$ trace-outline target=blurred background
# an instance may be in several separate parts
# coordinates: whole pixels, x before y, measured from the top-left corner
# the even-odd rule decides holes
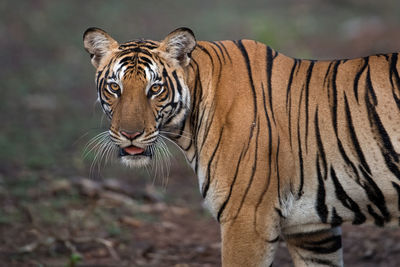
[[[198,40],[254,39],[265,43],[284,54],[300,58],[333,59],[363,56],[400,50],[400,1],[346,0],[256,0],[252,1],[230,0],[212,0],[192,1],[182,0],[62,1],[40,0],[20,1],[2,0],[0,4],[0,77],[1,84],[0,127],[0,266],[220,266],[220,247],[218,226],[202,206],[196,179],[180,154],[171,147],[173,155],[172,166],[167,185],[151,172],[123,168],[117,163],[93,165],[94,155],[90,150],[84,158],[83,149],[92,137],[108,128],[107,120],[95,103],[94,69],[82,45],[82,34],[89,27],[95,26],[104,29],[120,42],[138,38],[160,40],[176,28],[184,26],[192,29]],[[398,266],[400,259],[400,230],[381,230],[376,228],[344,226],[345,263],[349,266]],[[275,266],[291,266],[285,245],[281,243]]]

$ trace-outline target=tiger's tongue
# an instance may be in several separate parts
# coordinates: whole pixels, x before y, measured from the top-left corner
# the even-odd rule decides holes
[[[129,146],[129,147],[124,148],[125,152],[131,155],[140,154],[144,152],[144,149],[137,147],[133,146]]]

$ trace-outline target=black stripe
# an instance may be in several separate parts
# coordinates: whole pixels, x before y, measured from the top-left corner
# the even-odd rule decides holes
[[[188,119],[188,116],[184,116],[183,120],[179,123],[181,124],[176,127],[179,128],[179,134],[177,135],[178,139],[180,139],[184,137],[183,132],[184,134],[184,130],[187,124],[186,123]],[[189,143],[186,148],[182,146],[182,149],[185,151],[189,151],[189,149],[193,146],[194,140],[193,142],[193,138],[191,138],[189,139]],[[196,155],[195,153],[191,160],[188,157],[189,162],[192,163],[193,159]],[[185,111],[186,113],[186,110]]]
[[[385,129],[375,108],[377,102],[376,97],[373,92],[372,84],[368,85],[371,87],[367,94],[365,94],[365,98],[368,111],[368,115],[371,127],[375,135],[376,141],[379,147],[384,158],[386,164],[389,170],[400,180],[399,157],[394,148],[391,141],[389,136]],[[367,76],[369,78],[369,71]],[[368,82],[370,83],[370,78]]]
[[[201,50],[202,51],[209,57],[211,64],[212,70],[212,74],[214,71],[214,63],[213,58],[207,49],[199,44],[197,44],[197,48],[198,46]]]
[[[269,117],[266,106],[266,102],[264,89],[264,85],[262,83],[262,87],[263,105],[265,114],[267,122],[268,132],[268,159],[269,165],[268,169],[270,170],[271,169],[272,157],[272,133],[270,117]]]
[[[221,45],[225,52],[230,62],[232,63],[232,60],[227,49],[226,48],[223,42],[219,41],[217,42]]]
[[[176,106],[175,110],[173,110],[174,112],[173,116],[170,117],[176,117],[179,113],[184,112],[186,111],[184,110],[182,102],[178,102]]]
[[[330,236],[326,238],[316,241],[307,241],[301,244],[299,247],[306,250],[310,251],[314,253],[323,254],[328,254],[333,253],[337,251],[342,248],[341,236],[339,235],[333,235],[335,236]]]
[[[335,207],[333,207],[332,212],[331,222],[330,222],[333,228],[334,227],[341,225],[343,222],[343,220],[341,216],[339,216],[337,212]]]
[[[317,141],[318,152],[321,157],[324,169],[324,173],[323,178],[326,179],[327,179],[328,168],[326,156],[324,149],[320,132],[319,122],[318,113],[318,107],[316,110],[314,121],[315,127],[316,143]]]
[[[101,97],[101,92],[105,82],[105,80],[106,79],[102,78],[97,82],[97,91],[99,98],[101,98],[100,95]]]
[[[297,122],[297,133],[298,151],[298,155],[300,167],[300,183],[298,191],[298,198],[299,198],[303,195],[304,177],[304,170],[303,161],[302,148],[300,131],[301,127],[300,126],[300,122],[301,104],[303,96],[303,89],[300,94],[300,98],[298,107]]]
[[[241,163],[241,161],[244,155],[244,149],[242,150],[237,163],[235,173],[231,184],[230,187],[228,195],[224,202],[222,204],[217,214],[217,218],[218,222],[220,222],[221,216],[226,206],[229,201],[232,194],[233,188],[236,182],[237,177],[238,175],[239,167]]]
[[[299,63],[298,67],[296,71],[296,74],[295,75],[297,76],[299,72],[300,68],[301,70],[301,65],[303,61],[301,60],[299,60],[298,63]]]
[[[103,69],[97,72],[96,85],[99,86],[99,82],[100,78],[105,79],[102,77],[101,76],[104,71],[104,69]]]
[[[220,57],[218,53],[214,47],[212,45],[211,47],[216,55],[219,63],[219,67],[217,79],[215,84],[215,88],[218,88],[219,86],[222,73],[222,62]]]
[[[219,50],[222,56],[224,63],[226,63],[225,56],[221,47],[217,42],[212,41],[211,43],[215,45]],[[220,56],[216,53],[218,56],[218,57]]]
[[[200,82],[199,84],[198,68],[196,71],[193,67],[193,70],[196,74],[194,81],[193,91],[191,95],[192,99],[191,107],[192,112],[190,114],[190,118],[193,125],[197,125],[198,121],[198,117],[199,111],[198,113],[198,108],[194,108],[194,107],[198,107],[199,103],[197,103],[198,97],[199,92],[200,92],[199,87],[198,89]],[[197,136],[196,127],[193,128],[195,129],[194,136]],[[192,60],[191,63],[193,62],[193,64],[197,64]],[[192,67],[193,65],[191,64]]]
[[[386,221],[390,221],[390,216],[388,210],[387,210],[384,196],[379,188],[371,177],[371,172],[363,153],[357,137],[355,131],[352,120],[351,113],[346,95],[344,93],[345,106],[345,110],[347,121],[347,127],[349,130],[353,146],[357,153],[359,159],[362,166],[360,169],[367,182],[366,184],[361,184],[366,191],[368,197],[378,208],[380,210]]]
[[[147,51],[147,49],[142,49],[139,47],[132,47],[134,48],[125,49],[121,51],[117,54],[117,57],[120,57],[125,56],[132,53],[138,54],[136,53],[142,53],[149,56],[152,56],[151,52]]]
[[[286,218],[282,213],[281,209],[274,207],[276,208],[274,208],[277,213],[278,213],[279,217],[284,218]]]
[[[221,67],[222,63],[222,62],[220,57],[216,49],[212,46],[211,47],[217,57],[218,60],[220,64]]]
[[[219,138],[216,145],[214,150],[209,160],[208,161],[207,170],[207,174],[205,183],[203,185],[202,194],[203,198],[206,198],[210,183],[211,176],[210,178],[211,165],[218,150],[222,138],[224,127],[223,125],[222,127]]]
[[[136,70],[138,74],[139,72],[143,75],[145,75],[145,70],[142,65],[136,65]],[[129,67],[127,67],[126,70],[126,72],[131,68]]]
[[[164,68],[162,72],[162,74],[169,87],[171,94],[171,99],[174,100],[175,98],[175,87],[166,69]]]
[[[370,96],[368,97],[372,98],[373,104],[375,107],[378,104],[376,95],[372,84],[370,72],[370,67],[368,67],[367,75],[366,78],[366,82],[367,90],[366,96]]]
[[[339,151],[342,157],[345,162],[351,169],[356,177],[356,181],[359,185],[360,183],[360,177],[358,171],[358,170],[355,165],[350,159],[347,155],[345,151],[342,143],[338,136],[337,138],[337,142]]]
[[[135,50],[135,48],[138,52],[142,47],[146,48],[151,49],[157,48],[159,45],[153,42],[146,40],[135,40],[122,44],[119,45],[119,49],[126,49]]]
[[[268,172],[267,180],[264,187],[262,194],[261,194],[256,206],[256,211],[261,204],[261,203],[265,195],[269,188],[271,178],[272,168],[272,135],[271,124],[269,116],[267,111],[265,98],[264,87],[262,83],[262,86],[263,104],[265,115],[267,120],[268,134],[268,164],[267,168]]]
[[[311,78],[314,65],[314,61],[311,61],[310,64],[309,69],[308,67],[306,76],[305,93],[305,113],[306,117],[305,134],[305,144],[306,152],[308,149],[308,141],[309,115],[309,86]]]
[[[253,122],[250,128],[250,135],[249,140],[251,140],[256,122],[257,112],[257,96],[254,84],[253,79],[250,61],[247,51],[242,42],[242,40],[240,40],[236,42],[235,43],[241,52],[245,61],[247,69],[249,79],[252,91],[253,97],[254,114],[253,115]],[[249,143],[247,147],[248,148],[249,147]]]
[[[195,109],[197,110],[196,113],[197,113],[196,122],[193,127],[195,129],[195,133],[194,136],[198,136],[200,129],[201,125],[202,126],[204,114],[205,114],[205,109],[201,110],[201,114],[200,111],[200,110]],[[196,141],[197,143],[197,139],[195,139]],[[200,104],[200,101],[199,102]]]
[[[202,119],[206,110],[203,109],[200,116],[200,109],[194,107],[199,107],[202,100],[203,89],[198,64],[193,58],[190,63],[196,66],[195,67],[194,69],[196,73],[195,85],[194,87],[195,91],[193,92],[192,93],[193,97],[193,101],[191,101],[191,108],[192,112],[190,112],[191,116],[191,120],[192,126],[194,130],[194,136],[198,136],[199,130],[202,123]],[[197,139],[195,139],[196,144],[195,147],[196,151],[196,155],[198,154]],[[196,174],[197,172],[197,160],[196,163],[195,168]]]
[[[277,237],[271,240],[267,240],[268,243],[275,243],[279,241],[280,237],[279,234]]]
[[[357,101],[358,102],[359,102],[358,97],[358,88],[359,80],[361,76],[367,67],[369,63],[369,57],[363,57],[364,63],[359,71],[356,73],[353,85],[354,94]]]
[[[273,61],[272,50],[271,48],[267,46],[266,49],[267,49],[266,54],[266,63],[267,81],[268,94],[269,100],[269,104],[271,112],[272,118],[275,124],[275,120],[272,103],[272,83],[271,85],[272,75]]]
[[[156,48],[158,48],[158,46],[154,45],[141,45],[141,47],[143,47],[147,49],[152,50]]]
[[[255,143],[254,162],[252,165],[252,170],[250,178],[248,184],[246,188],[236,215],[235,218],[238,216],[246,198],[251,186],[253,183],[255,173],[257,168],[258,156],[258,144],[260,128],[259,122],[258,120],[257,127],[256,139]]]
[[[398,195],[398,209],[400,212],[400,185],[394,182],[392,182],[392,184],[396,191]]]
[[[207,119],[205,122],[205,126],[202,128],[206,127],[204,130],[203,139],[200,148],[199,152],[201,153],[202,150],[208,137],[208,134],[211,128],[212,123],[214,122],[215,106],[215,102],[213,99],[212,105],[207,115]],[[201,118],[201,121],[204,121],[203,118],[204,111]]]
[[[279,204],[282,205],[281,196],[280,190],[281,192],[280,186],[281,182],[280,182],[279,165],[279,155],[280,149],[279,151],[280,145],[280,138],[278,134],[277,148],[276,151],[275,159],[276,171],[277,185],[277,189]]]
[[[340,267],[334,263],[330,260],[314,258],[305,258],[302,260],[312,262],[314,266],[314,262],[315,263],[319,265],[322,265],[332,267]]]
[[[384,218],[376,213],[371,206],[372,205],[367,205],[367,208],[369,213],[374,219],[375,226],[376,225],[382,227],[384,224]]]
[[[137,68],[139,69],[139,68],[144,70],[146,69],[147,69],[154,74],[154,71],[153,73],[150,67],[151,65],[146,62],[139,62],[137,63],[142,65],[141,66]],[[145,73],[144,71],[142,72]]]
[[[344,207],[353,211],[355,215],[355,216],[352,223],[355,224],[362,224],[366,219],[365,215],[362,213],[357,203],[347,195],[347,194],[340,183],[332,166],[331,168],[331,177],[335,187],[335,191],[336,197],[340,200]]]
[[[294,58],[294,63],[291,69],[289,78],[286,91],[286,106],[288,106],[289,101],[289,97],[291,90],[291,88],[293,80],[294,72],[296,68],[298,62],[297,61],[299,60],[295,59]]]
[[[164,123],[164,125],[168,125],[176,116],[182,109],[182,103],[180,102],[176,102],[178,103],[170,103],[164,106],[160,109],[160,112],[165,110],[166,107],[171,107],[171,110],[168,115],[167,119]]]
[[[165,93],[164,91],[164,96],[158,100],[160,101],[158,102],[163,102],[167,100],[169,96],[168,91],[166,91]]]
[[[362,185],[364,189],[365,190],[369,200],[371,200],[380,211],[383,217],[382,220],[388,222],[390,221],[390,214],[387,209],[386,204],[385,198],[379,187],[377,185],[373,179],[365,170],[361,169],[361,171],[366,180],[366,183]]]
[[[332,80],[331,89],[332,87],[332,101],[331,105],[332,111],[332,118],[333,126],[337,137],[338,134],[337,121],[337,104],[338,106],[337,99],[337,84],[336,86],[337,75],[339,64],[341,63],[340,61],[336,61],[336,62],[333,69]]]
[[[398,95],[400,94],[400,78],[397,69],[398,54],[397,53],[393,53],[391,58],[390,65],[390,80],[392,88],[392,94],[398,108],[399,110],[400,108],[400,99]],[[394,80],[395,80],[396,86],[396,89],[395,87],[393,81]],[[397,92],[394,90],[397,89]]]
[[[182,96],[182,87],[176,72],[176,71],[175,69],[172,73],[173,76],[176,82],[176,84],[177,90],[180,96]]]
[[[318,182],[318,186],[316,203],[316,207],[317,213],[323,223],[327,223],[328,210],[327,206],[325,202],[325,195],[326,197],[325,189],[324,180],[323,180],[319,162],[319,157],[318,155],[316,159],[316,163]]]
[[[153,63],[149,58],[142,56],[140,56],[139,59],[140,60],[145,62],[149,65],[153,65]]]
[[[333,64],[336,61],[331,61],[328,66],[327,71],[326,71],[323,84],[324,88],[327,87],[329,87],[329,82],[328,77],[330,73],[331,68]]]
[[[347,128],[349,131],[352,145],[353,145],[361,164],[369,174],[371,171],[362,151],[361,147],[358,141],[357,135],[356,135],[352,120],[352,117],[349,105],[346,94],[344,92],[345,111],[347,124]]]
[[[103,95],[102,95],[106,102],[108,102],[113,95],[113,93],[112,93],[107,89],[103,91]]]
[[[339,150],[340,153],[346,164],[351,167],[351,168],[357,179],[357,183],[359,183],[359,174],[357,169],[355,165],[350,159],[347,155],[345,151],[342,143],[338,135],[337,128],[337,112],[336,114],[337,103],[333,105],[334,109],[334,111],[332,115],[333,116],[333,120],[332,120],[335,131],[335,133]],[[334,89],[333,99],[334,97],[334,103],[337,102],[336,89],[336,85],[332,85]],[[338,64],[335,64],[334,71],[334,73],[336,73]],[[333,77],[332,80],[334,80]],[[335,77],[336,79],[336,74]]]
[[[294,72],[298,63],[298,59],[294,59],[294,63],[291,70],[287,87],[286,94],[286,108],[288,111],[288,125],[290,146],[292,149],[293,143],[292,145],[292,140],[291,135],[292,137],[291,128],[291,111],[292,107],[291,102],[291,89],[293,80]],[[290,98],[290,102],[289,104],[289,100]]]
[[[375,56],[381,56],[385,57],[386,60],[389,61],[389,54],[378,54]]]
[[[135,63],[137,60],[137,54],[133,54],[135,55],[121,55],[120,58],[121,58],[118,62],[119,66],[120,64],[120,69],[130,63],[135,64]]]

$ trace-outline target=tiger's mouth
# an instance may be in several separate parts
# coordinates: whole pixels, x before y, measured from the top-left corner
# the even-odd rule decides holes
[[[119,159],[120,157],[122,163],[127,166],[133,168],[146,166],[150,164],[153,156],[152,152],[150,148],[150,147],[143,148],[137,147],[133,145],[131,145],[127,147],[120,147],[119,150]]]
[[[119,156],[122,157],[137,157],[142,156],[151,157],[152,155],[149,149],[137,147],[133,145],[130,145],[130,146],[122,148],[120,146],[119,152]]]

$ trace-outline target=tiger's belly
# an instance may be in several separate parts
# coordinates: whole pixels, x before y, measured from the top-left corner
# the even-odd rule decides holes
[[[390,172],[377,168],[373,172],[373,176],[366,174],[357,176],[350,172],[346,167],[338,168],[332,168],[328,172],[326,177],[317,174],[305,183],[304,194],[289,205],[291,207],[287,217],[283,220],[282,227],[283,232],[288,234],[312,231],[316,231],[339,225],[348,222],[356,225],[361,224],[374,224],[378,226],[400,226],[400,186],[397,178]],[[310,182],[314,179],[314,183]]]

